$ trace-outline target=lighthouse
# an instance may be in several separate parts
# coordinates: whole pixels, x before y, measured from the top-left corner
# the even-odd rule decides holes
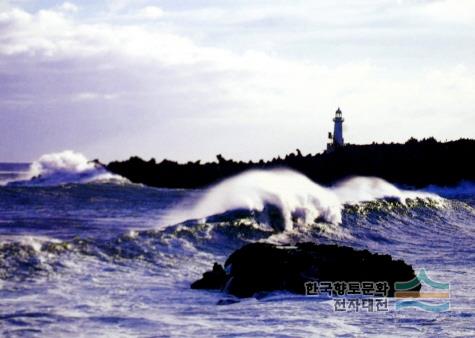
[[[329,134],[329,140],[327,146],[327,151],[331,151],[339,147],[344,146],[343,131],[343,125],[344,119],[343,119],[341,110],[338,108],[333,119],[334,124],[334,128],[333,135],[330,131]]]

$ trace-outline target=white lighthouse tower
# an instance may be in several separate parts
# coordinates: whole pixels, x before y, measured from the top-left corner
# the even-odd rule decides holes
[[[340,108],[338,108],[335,114],[335,116],[333,120],[334,122],[334,128],[333,135],[330,131],[329,136],[329,141],[327,145],[327,151],[331,151],[339,147],[344,146],[343,129],[343,125],[342,127],[344,120]]]

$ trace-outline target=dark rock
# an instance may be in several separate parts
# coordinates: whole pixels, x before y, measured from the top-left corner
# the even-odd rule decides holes
[[[127,178],[132,182],[145,184],[151,186],[170,188],[202,188],[218,182],[226,178],[251,169],[289,168],[308,176],[311,180],[323,184],[330,184],[351,176],[377,176],[390,182],[421,188],[431,184],[446,186],[455,185],[463,180],[470,181],[475,181],[475,161],[467,161],[467,154],[475,153],[475,140],[467,139],[445,142],[437,142],[433,137],[419,141],[412,139],[404,144],[379,144],[357,145],[348,144],[333,151],[312,155],[304,155],[299,152],[287,155],[283,158],[279,157],[269,161],[244,162],[229,160],[220,155],[217,157],[218,161],[206,163],[196,162],[181,163],[165,160],[158,163],[154,160],[146,161],[137,157],[132,157],[128,160],[120,162],[111,162],[106,166],[109,171]]]
[[[232,253],[225,262],[226,273],[224,268],[215,262],[214,269],[203,274],[203,278],[193,283],[191,288],[198,289],[215,289],[222,290],[238,297],[250,297],[259,292],[265,292],[281,290],[299,294],[305,294],[305,283],[310,281],[349,282],[387,282],[389,287],[388,296],[394,296],[394,283],[413,279],[415,275],[413,268],[401,260],[393,260],[391,256],[371,253],[366,250],[356,250],[352,248],[334,245],[322,245],[311,243],[300,243],[295,246],[279,246],[262,243],[255,243],[246,245]],[[414,290],[420,290],[420,286]]]
[[[212,270],[204,273],[203,278],[192,283],[191,288],[194,289],[221,289],[224,284],[226,280],[226,273],[221,265],[215,263]]]

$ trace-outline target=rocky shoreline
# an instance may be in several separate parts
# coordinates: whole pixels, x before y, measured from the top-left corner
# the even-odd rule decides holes
[[[366,250],[356,250],[350,247],[318,244],[306,242],[297,244],[293,246],[280,246],[263,243],[256,243],[248,244],[232,253],[222,267],[219,263],[214,263],[213,269],[204,273],[202,278],[191,284],[192,289],[218,290],[242,298],[251,297],[259,293],[277,291],[286,291],[297,294],[310,294],[317,293],[312,283],[349,283],[379,285],[383,282],[386,287],[382,296],[393,297],[395,292],[394,283],[409,281],[416,277],[413,267],[400,260],[394,260],[391,256],[372,253]],[[419,284],[413,291],[421,290]]]
[[[122,176],[135,183],[140,183],[150,186],[166,188],[202,188],[250,169],[288,168],[298,171],[317,183],[330,184],[350,176],[375,176],[396,184],[420,188],[430,185],[453,186],[462,181],[475,181],[475,162],[467,160],[475,151],[475,140],[467,139],[445,142],[439,142],[432,138],[421,140],[410,139],[404,144],[393,143],[389,144],[346,145],[333,151],[314,155],[303,155],[299,150],[282,158],[278,157],[268,161],[244,162],[225,159],[222,155],[217,155],[217,162],[203,163],[199,161],[182,164],[174,161],[164,160],[158,163],[153,159],[146,161],[138,157],[132,157],[128,160],[111,162],[106,167],[108,171]]]

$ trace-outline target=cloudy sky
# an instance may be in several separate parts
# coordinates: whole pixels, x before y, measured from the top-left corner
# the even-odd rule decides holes
[[[206,0],[112,0],[106,1],[0,0],[0,161],[30,161],[45,153],[72,149],[105,161],[127,158],[131,155],[183,161],[200,159],[211,160],[219,153],[237,159],[271,158],[300,148],[305,154],[323,150],[335,110],[340,105],[345,118],[345,140],[351,143],[404,141],[411,136],[419,138],[433,136],[441,140],[475,136],[475,0],[261,0],[210,1]]]

